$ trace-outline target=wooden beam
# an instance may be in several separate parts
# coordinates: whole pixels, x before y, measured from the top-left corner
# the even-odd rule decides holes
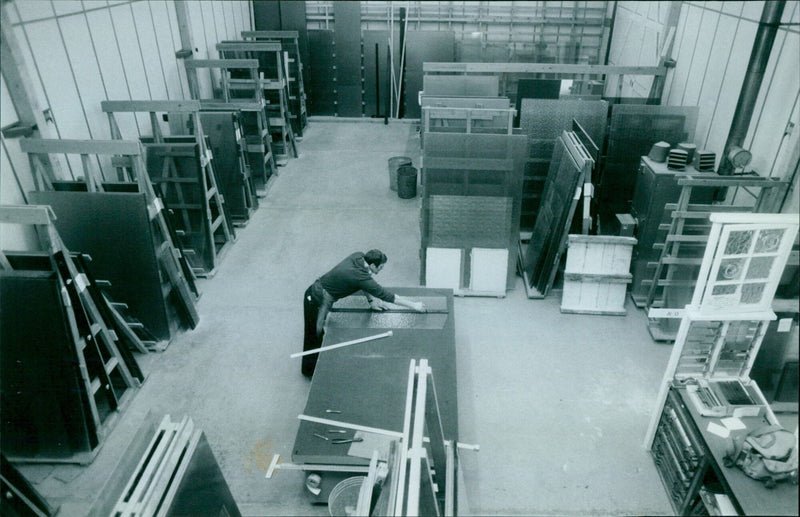
[[[178,26],[182,51],[188,51],[189,55],[179,58],[184,60],[184,64],[193,59],[193,53],[195,49],[192,37],[191,23],[186,0],[177,0],[174,2]],[[199,85],[196,70],[185,68],[190,94],[195,99],[200,97]]]
[[[6,205],[0,207],[0,223],[35,225],[46,225],[57,219],[51,207],[47,205]]]
[[[87,154],[110,155],[140,155],[140,142],[121,140],[79,140],[57,139],[31,139],[20,140],[20,149],[26,153],[39,154]]]
[[[424,62],[423,67],[423,73],[552,73],[568,75],[592,74],[599,75],[642,75],[661,76],[666,74],[666,68],[655,66],[622,66],[600,65],[565,64],[529,63],[452,63]]]
[[[58,136],[45,118],[44,113],[35,95],[36,90],[28,73],[24,55],[14,35],[14,29],[6,11],[7,2],[3,2],[0,6],[0,24],[4,29],[0,31],[0,58],[2,65],[0,71],[5,82],[20,125],[33,127],[32,136],[49,138]],[[43,157],[40,161],[44,174],[51,180],[61,176],[61,171],[57,162],[53,162],[47,157]]]
[[[187,69],[206,68],[236,69],[241,68],[258,69],[258,60],[254,59],[206,59],[202,60],[196,59],[191,60],[187,60],[184,64]]]
[[[117,101],[101,101],[101,108],[103,112],[158,112],[181,113],[192,113],[200,110],[200,102],[196,100],[179,100],[175,101],[159,100],[121,100]]]
[[[254,38],[273,39],[296,38],[300,37],[298,31],[290,30],[281,30],[277,31],[267,30],[255,30],[251,31],[241,31],[241,38]]]
[[[253,41],[236,41],[234,42],[223,42],[217,43],[216,48],[219,52],[221,50],[240,51],[282,51],[281,43]]]

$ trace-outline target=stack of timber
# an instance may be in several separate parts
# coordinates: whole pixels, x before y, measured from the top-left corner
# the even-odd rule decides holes
[[[159,340],[169,342],[180,326],[194,328],[200,321],[194,305],[198,293],[191,271],[183,257],[174,246],[161,201],[156,196],[144,166],[141,143],[128,141],[24,139],[20,143],[21,150],[29,154],[34,167],[34,178],[39,191],[30,193],[30,201],[50,205],[56,214],[55,226],[69,248],[92,257],[92,269],[98,277],[111,282],[104,290],[117,302],[128,304],[130,313]],[[81,155],[84,175],[80,181],[63,181],[55,178],[50,160],[60,154]],[[93,160],[108,161],[110,156],[112,163],[125,170],[127,181],[108,182],[92,168]]]
[[[241,37],[246,40],[267,41],[279,42],[283,48],[285,72],[288,89],[288,101],[293,132],[298,141],[302,139],[304,131],[308,124],[308,118],[306,106],[306,96],[303,77],[304,68],[301,57],[298,31],[283,30],[279,31],[260,31],[241,31]]]
[[[629,272],[632,250],[637,240],[630,237],[575,235],[569,235],[562,297],[561,312],[568,313],[612,315],[625,315],[626,311],[624,307],[627,285],[631,282],[632,276]]]
[[[220,78],[219,88],[215,88],[221,99],[202,99],[198,87],[192,91],[192,96],[201,102],[201,116],[207,112],[226,111],[239,111],[239,148],[243,147],[245,152],[247,171],[242,171],[242,187],[247,190],[247,181],[251,182],[257,196],[264,197],[271,183],[278,173],[272,148],[272,139],[267,108],[258,74],[258,61],[254,59],[224,59],[222,60],[188,60],[183,62],[188,73],[196,74],[198,70],[209,70],[213,80],[216,69]],[[250,204],[257,208],[257,200],[251,200]],[[233,206],[230,211],[235,214]]]
[[[298,157],[295,137],[292,128],[288,102],[289,96],[288,84],[284,64],[284,58],[281,44],[273,42],[247,41],[222,41],[215,46],[222,59],[256,59],[259,63],[258,69],[261,86],[266,103],[270,129],[272,136],[272,146],[278,165],[285,165],[290,157]],[[236,88],[239,78],[231,79],[231,88]],[[250,78],[243,78],[249,88]]]
[[[120,328],[109,314],[107,306],[91,277],[83,273],[73,260],[54,225],[55,215],[50,207],[36,205],[0,207],[0,223],[33,225],[41,249],[30,252],[0,253],[0,345],[3,360],[0,364],[0,377],[2,384],[2,428],[0,438],[3,452],[11,461],[89,463],[93,460],[120,412],[144,378],[135,359],[127,348],[126,337],[111,329]]]
[[[201,104],[197,101],[103,101],[100,108],[108,114],[112,137],[116,139],[123,139],[115,113],[148,113],[153,137],[141,138],[146,152],[147,171],[170,215],[170,223],[175,229],[179,246],[191,265],[193,273],[198,276],[209,277],[214,275],[221,259],[235,239],[235,230],[228,214],[219,188],[213,160],[199,114]],[[158,120],[158,113],[179,114],[187,117],[193,133],[192,137],[165,137]]]

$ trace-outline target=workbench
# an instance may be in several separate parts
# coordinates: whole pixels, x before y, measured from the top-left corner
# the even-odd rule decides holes
[[[749,432],[768,423],[764,416],[739,418],[747,428],[730,431],[730,438],[723,438],[707,430],[710,422],[721,425],[720,418],[701,416],[688,396],[685,388],[672,386],[654,445],[653,456],[677,515],[693,514],[691,509],[696,506],[699,492],[702,488],[727,495],[739,515],[798,515],[798,486],[786,481],[778,482],[775,488],[767,489],[762,482],[748,477],[737,467],[724,467],[723,460],[730,441],[734,436],[745,435]],[[692,444],[686,448],[678,444],[682,430]],[[671,412],[678,418],[677,422],[669,417],[666,412]],[[678,488],[675,484],[684,484],[684,488]],[[691,451],[690,458],[686,455],[686,451]]]
[[[446,289],[406,288],[387,288],[392,292],[423,301],[429,311],[423,314],[407,311],[372,312],[363,296],[356,295],[337,301],[327,320],[322,347],[378,334],[391,330],[392,336],[331,350],[320,354],[303,415],[402,433],[410,360],[427,359],[433,372],[444,437],[454,443],[458,440],[455,337],[452,290]],[[348,455],[350,445],[333,443],[314,435],[340,439],[352,438],[357,431],[347,428],[343,434],[327,434],[328,430],[336,426],[302,420],[299,425],[291,460],[296,464],[368,466],[370,459]],[[323,490],[312,502],[325,502],[334,480],[360,474],[323,472]]]

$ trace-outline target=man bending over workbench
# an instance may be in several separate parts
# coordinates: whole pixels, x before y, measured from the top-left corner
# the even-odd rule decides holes
[[[419,312],[426,312],[425,304],[396,294],[385,289],[372,278],[381,271],[388,259],[384,253],[376,248],[365,253],[359,252],[353,253],[315,281],[306,291],[304,297],[304,318],[305,322],[304,351],[312,350],[321,346],[323,340],[325,320],[334,302],[362,290],[372,310],[379,311],[388,309],[387,303],[397,304]],[[318,354],[303,355],[302,374],[310,378],[315,370]]]

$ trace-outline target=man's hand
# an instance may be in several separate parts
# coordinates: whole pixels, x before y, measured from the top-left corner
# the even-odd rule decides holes
[[[387,307],[383,301],[377,299],[373,299],[368,302],[372,311],[383,311],[387,310]]]
[[[426,308],[423,302],[412,302],[412,309],[416,311],[422,313],[426,312]]]

